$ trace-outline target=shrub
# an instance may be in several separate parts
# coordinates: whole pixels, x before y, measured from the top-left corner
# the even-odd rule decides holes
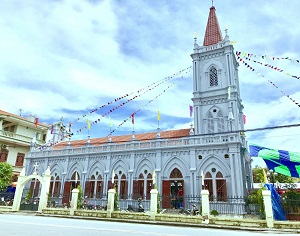
[[[77,189],[79,190],[77,202],[77,209],[81,209],[82,205],[82,194],[83,194],[81,185],[78,185]]]
[[[213,210],[209,213],[214,216],[218,216],[219,214],[219,212],[217,210]]]
[[[281,195],[282,203],[283,208],[285,212],[298,212],[298,208],[300,208],[300,193],[295,190],[287,190],[286,192]]]

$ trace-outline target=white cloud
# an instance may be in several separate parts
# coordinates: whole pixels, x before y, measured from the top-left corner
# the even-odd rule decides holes
[[[83,1],[79,0],[47,1],[30,0],[25,2],[19,1],[2,1],[0,5],[0,81],[1,85],[0,102],[0,109],[18,114],[21,107],[26,114],[35,113],[46,122],[53,122],[63,116],[66,122],[70,122],[117,97],[133,92],[175,73],[191,65],[190,55],[193,51],[193,33],[197,32],[199,45],[203,40],[210,4],[194,0],[187,2],[182,0],[166,1]],[[248,52],[255,54],[300,59],[298,38],[300,30],[297,26],[300,1],[293,0],[288,4],[279,0],[271,1],[263,1],[255,0],[246,2],[234,1],[215,2],[220,26],[223,31],[227,25],[230,39],[237,42],[234,46],[236,51]],[[299,63],[282,60],[278,61],[256,57],[256,60],[266,64],[271,64],[285,70],[281,73],[249,61],[255,72],[251,72],[240,62],[239,74],[242,99],[247,120],[246,129],[286,124],[299,123],[300,112],[296,104],[285,96],[288,95],[297,102],[300,98],[298,87],[299,80],[286,75],[285,73],[299,76]],[[162,118],[161,129],[189,128],[189,107],[192,95],[192,81],[190,72],[164,93],[163,91],[174,79],[140,96],[115,112],[111,114],[116,126],[138,109],[142,109],[136,116],[135,131],[139,132],[156,129],[157,110],[160,109]],[[296,152],[300,129],[292,128],[260,132],[248,132],[247,136],[249,141],[271,147],[283,149],[292,148]],[[108,119],[102,119],[100,123],[93,127],[97,136],[107,135],[109,128]],[[120,129],[130,132],[132,128],[130,122],[126,122]],[[101,117],[101,112],[89,116],[92,121]],[[76,124],[77,129],[84,125],[84,118]],[[86,135],[79,133],[76,138],[81,138]],[[275,84],[278,88],[272,85],[268,80]],[[155,99],[159,93],[163,94]]]

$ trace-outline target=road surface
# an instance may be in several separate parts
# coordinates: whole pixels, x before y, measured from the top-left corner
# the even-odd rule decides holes
[[[124,223],[104,221],[80,219],[63,218],[53,217],[44,217],[27,214],[17,214],[0,214],[0,235],[3,236],[77,236],[99,236],[97,235],[106,236],[175,236],[209,236],[211,235],[232,236],[236,235],[241,236],[257,236],[269,234],[269,235],[273,235],[277,232],[263,231],[256,232],[237,230],[229,230],[221,229],[186,227],[167,226],[155,224]],[[296,234],[288,234],[291,235],[298,235]]]

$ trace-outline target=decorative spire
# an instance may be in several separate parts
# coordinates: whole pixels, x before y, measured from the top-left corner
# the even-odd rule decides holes
[[[221,33],[218,21],[216,14],[216,10],[214,6],[213,5],[210,9],[208,20],[207,24],[206,29],[203,46],[207,46],[215,44],[223,40],[222,33]]]

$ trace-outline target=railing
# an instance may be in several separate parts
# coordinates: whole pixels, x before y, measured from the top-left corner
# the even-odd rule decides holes
[[[225,215],[242,215],[250,213],[246,205],[248,205],[246,202],[246,198],[244,197],[226,197],[226,199],[219,199],[215,197],[214,197],[210,199],[210,211],[212,211],[214,210],[218,212],[218,214]]]
[[[15,139],[16,140],[25,142],[30,143],[32,141],[32,137],[29,137],[21,135],[16,134],[12,132],[1,130],[0,131],[0,136],[11,139]]]
[[[172,147],[176,148],[181,146],[182,147],[187,147],[195,144],[200,145],[211,145],[230,142],[238,142],[238,135],[230,135],[208,135],[201,137],[194,136],[175,139],[170,139],[166,140],[164,139],[160,139],[148,141],[136,141],[133,143],[129,142],[124,144],[124,143],[119,144],[115,143],[109,143],[98,146],[89,146],[77,148],[73,148],[72,146],[62,149],[58,150],[54,150],[50,147],[43,151],[31,151],[29,157],[50,156],[56,156],[77,154],[88,153],[100,153],[98,152],[108,153],[112,151],[117,152],[121,152],[133,150],[140,150],[160,148],[167,147]]]
[[[8,138],[9,139],[13,139],[21,142],[25,142],[29,144],[32,142],[33,137],[30,137],[22,135],[16,134],[12,132],[8,131],[0,130],[0,137]],[[45,141],[38,139],[37,140],[38,144],[45,144]]]

